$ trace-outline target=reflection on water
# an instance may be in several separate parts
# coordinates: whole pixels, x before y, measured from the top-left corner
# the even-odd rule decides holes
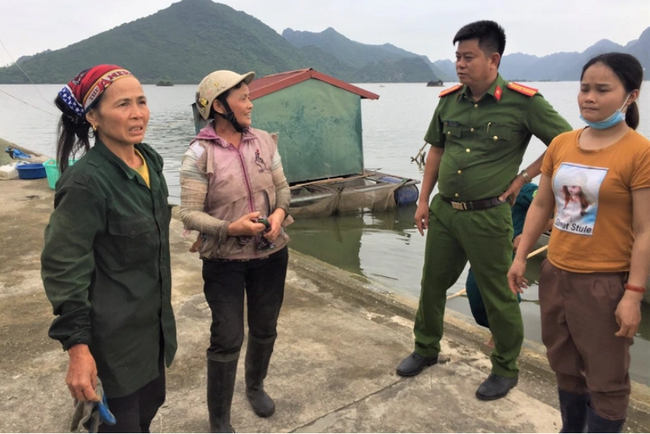
[[[362,213],[313,219],[298,219],[288,229],[292,239],[291,247],[305,254],[313,256],[328,263],[353,273],[363,275],[368,265],[364,260],[363,269],[361,260],[362,240],[364,234],[371,237],[389,233],[391,238],[397,243],[408,243],[412,235],[414,206],[409,206],[381,213]],[[401,251],[395,250],[392,257],[390,253],[391,249],[383,244],[380,249],[387,251],[385,255],[376,254],[370,270],[374,270],[378,264],[385,258],[391,261],[402,260]],[[392,281],[399,281],[389,270],[383,277]],[[370,277],[382,277],[381,275],[370,271]]]

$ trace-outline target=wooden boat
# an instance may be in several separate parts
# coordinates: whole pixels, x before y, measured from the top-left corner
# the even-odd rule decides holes
[[[290,213],[295,217],[320,217],[338,214],[356,212],[360,210],[367,209],[374,211],[382,211],[417,202],[419,191],[417,187],[418,180],[400,177],[372,170],[365,170],[363,174],[353,175],[302,183],[291,186],[291,196]]]

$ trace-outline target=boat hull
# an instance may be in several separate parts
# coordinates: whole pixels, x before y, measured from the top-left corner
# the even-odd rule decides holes
[[[291,193],[290,213],[295,217],[323,217],[331,215],[357,212],[365,209],[377,212],[393,209],[398,206],[409,205],[416,202],[419,194],[417,186],[419,181],[408,178],[403,178],[375,171],[365,171],[363,175],[356,175],[327,180],[323,180],[292,186]]]

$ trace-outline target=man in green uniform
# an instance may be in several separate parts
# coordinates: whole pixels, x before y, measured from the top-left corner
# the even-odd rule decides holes
[[[523,340],[523,324],[517,298],[509,290],[506,275],[512,260],[512,223],[510,207],[522,186],[539,174],[543,155],[517,175],[520,163],[533,134],[547,145],[560,133],[571,130],[570,126],[535,89],[508,82],[499,75],[498,68],[505,46],[505,32],[496,22],[480,21],[463,26],[456,35],[452,43],[458,43],[456,54],[456,69],[461,84],[443,92],[424,140],[432,146],[427,158],[418,207],[415,216],[416,225],[421,234],[428,228],[419,307],[415,320],[415,351],[398,366],[397,373],[402,376],[413,376],[437,362],[443,330],[443,320],[447,291],[457,280],[469,260],[485,304],[495,346],[491,357],[492,372],[475,393],[482,401],[502,398],[517,384],[518,370],[516,362]],[[439,190],[429,205],[429,197],[437,182]]]

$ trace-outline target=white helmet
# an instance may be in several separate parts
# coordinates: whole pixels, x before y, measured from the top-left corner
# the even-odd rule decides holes
[[[196,107],[201,116],[204,120],[208,119],[213,101],[220,95],[242,82],[249,84],[254,80],[255,73],[251,72],[241,75],[229,70],[218,70],[204,77],[197,89],[196,96]]]

